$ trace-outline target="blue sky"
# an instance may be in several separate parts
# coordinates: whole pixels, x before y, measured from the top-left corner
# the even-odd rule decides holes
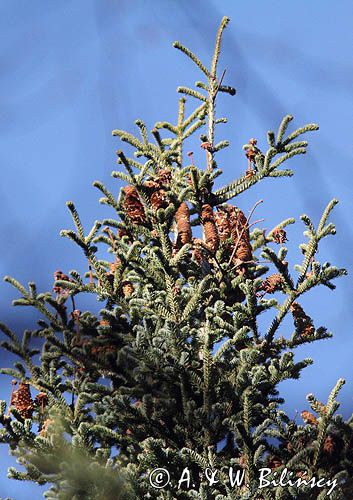
[[[341,201],[332,216],[339,234],[323,243],[319,257],[352,271],[352,232],[350,220],[353,211],[352,182],[352,90],[353,84],[352,37],[353,3],[347,0],[334,4],[331,0],[285,2],[276,0],[244,2],[221,0],[133,0],[19,1],[2,0],[0,7],[0,158],[1,165],[0,218],[2,241],[1,275],[9,274],[24,282],[35,280],[41,290],[51,289],[53,270],[86,269],[80,250],[59,236],[60,229],[72,227],[65,200],[74,200],[86,227],[110,212],[98,205],[99,193],[90,185],[97,178],[117,192],[119,186],[109,175],[115,168],[115,151],[121,145],[111,135],[111,129],[122,128],[133,131],[135,118],[143,118],[151,129],[157,120],[174,120],[177,103],[176,85],[191,85],[200,77],[188,60],[171,46],[176,38],[194,50],[205,61],[209,60],[218,23],[224,14],[232,20],[225,33],[220,68],[227,68],[225,83],[237,87],[236,97],[220,96],[219,113],[228,115],[229,124],[219,131],[219,138],[231,140],[231,147],[218,158],[224,172],[222,184],[234,178],[247,167],[241,147],[251,137],[257,137],[259,146],[265,148],[266,132],[276,127],[287,112],[295,116],[294,126],[310,122],[318,122],[321,130],[308,136],[310,143],[308,154],[290,162],[297,174],[292,179],[264,181],[236,201],[245,212],[260,198],[265,200],[256,214],[266,219],[262,226],[269,229],[285,218],[307,213],[316,221],[329,200],[335,197]],[[311,391],[324,401],[339,376],[348,380],[340,395],[342,412],[347,416],[353,412],[352,325],[352,277],[337,280],[337,292],[319,288],[302,301],[317,326],[326,325],[335,338],[300,349],[296,357],[312,356],[316,363],[304,371],[301,380],[282,384],[290,416],[306,407],[305,395]],[[29,311],[9,307],[16,294],[7,284],[0,283],[0,318],[18,331],[34,325],[36,316]],[[18,500],[40,497],[39,488],[6,480],[7,449],[1,446],[0,497],[10,496]],[[290,266],[297,262],[303,228],[299,222],[288,231]],[[0,390],[0,398],[8,399],[10,384],[5,377]],[[6,357],[1,353],[1,366],[7,366]],[[201,152],[195,151],[196,159],[203,161]],[[80,309],[92,306],[81,302]]]

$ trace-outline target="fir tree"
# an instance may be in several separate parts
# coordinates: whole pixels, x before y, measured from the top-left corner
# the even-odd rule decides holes
[[[227,76],[218,69],[222,35],[229,19],[222,19],[210,68],[178,41],[173,44],[199,68],[202,79],[192,88],[179,86],[180,98],[176,122],[159,121],[149,133],[143,120],[136,120],[139,136],[117,129],[112,134],[129,145],[127,153],[117,151],[119,170],[111,174],[126,183],[117,196],[98,180],[93,185],[104,194],[99,202],[111,206],[112,218],[95,222],[88,232],[84,229],[73,201],[67,203],[75,227],[60,233],[80,247],[89,266],[85,276],[73,270],[68,275],[56,270],[53,292],[38,293],[34,282],[25,287],[13,278],[4,278],[21,293],[13,305],[35,307],[41,315],[36,331],[26,330],[20,339],[2,323],[0,329],[7,338],[1,345],[20,359],[12,368],[1,368],[1,373],[14,377],[10,403],[0,402],[1,442],[6,443],[26,472],[9,469],[9,477],[51,485],[45,498],[72,499],[148,498],[155,499],[318,499],[326,497],[331,485],[317,487],[289,485],[259,488],[258,471],[266,466],[279,476],[286,467],[293,473],[291,479],[309,478],[337,480],[330,499],[351,498],[353,493],[352,418],[346,422],[336,412],[339,405],[335,398],[344,381],[340,379],[324,405],[311,394],[307,396],[313,412],[302,411],[302,424],[291,419],[283,412],[277,385],[285,379],[296,379],[312,359],[294,360],[295,347],[331,337],[324,327],[317,328],[300,303],[302,295],[321,284],[334,290],[333,280],[347,272],[316,258],[322,239],[335,233],[335,225],[327,220],[338,200],[331,200],[316,226],[307,215],[301,215],[306,240],[300,247],[304,257],[292,273],[287,261],[286,228],[295,222],[293,217],[280,222],[267,233],[252,218],[258,202],[247,217],[237,205],[228,203],[263,179],[293,176],[293,171],[281,165],[292,157],[306,153],[308,143],[302,135],[319,128],[311,123],[288,132],[293,116],[285,115],[276,132],[267,133],[268,149],[262,152],[253,137],[244,147],[247,164],[239,178],[218,190],[213,185],[222,172],[216,163],[217,152],[229,146],[228,140],[215,141],[215,128],[228,120],[216,116],[216,101],[222,93],[234,95],[236,90],[225,82]],[[205,152],[204,164],[196,164],[192,153],[184,153],[184,141],[201,131],[200,146]],[[94,294],[103,305],[99,315],[76,308],[83,293]],[[229,467],[244,473],[243,484],[233,486],[229,477]],[[170,483],[158,489],[166,478],[153,472],[157,467],[169,470]],[[258,317],[267,310],[274,317],[266,329]],[[288,315],[293,317],[293,333],[284,332],[283,321]],[[187,113],[185,95],[196,106]],[[211,470],[217,471],[215,484],[210,484]],[[40,338],[41,349],[33,348]]]

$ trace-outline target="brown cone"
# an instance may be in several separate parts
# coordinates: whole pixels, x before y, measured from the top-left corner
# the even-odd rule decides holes
[[[288,241],[286,236],[286,232],[285,230],[280,228],[277,228],[273,230],[272,235],[274,241],[278,244],[284,244],[285,241]]]
[[[134,291],[134,289],[133,284],[129,281],[124,281],[122,285],[122,291],[124,296],[127,297],[131,295]]]
[[[311,412],[304,410],[301,412],[301,416],[303,420],[305,423],[310,425],[317,426],[318,424],[318,420]]]
[[[219,237],[216,225],[213,211],[212,207],[208,204],[203,204],[201,212],[201,218],[204,229],[205,242],[211,253],[214,254],[217,250],[219,246]]]
[[[297,330],[302,337],[307,337],[311,335],[315,332],[315,327],[313,326],[313,322],[311,318],[306,314],[300,304],[296,302],[293,302],[291,309],[294,321],[294,324]]]
[[[217,213],[215,215],[215,221],[217,228],[220,241],[224,241],[231,237],[230,225],[229,216],[228,212],[222,209],[218,209]]]
[[[332,454],[334,451],[335,447],[335,443],[333,437],[330,435],[328,435],[325,439],[323,446],[324,451],[329,454]]]
[[[44,410],[44,409],[48,402],[48,396],[45,392],[41,392],[36,396],[34,401],[36,405],[40,406],[42,414]]]
[[[268,458],[268,465],[272,470],[282,466],[283,465],[281,460],[277,457],[273,455]]]
[[[145,223],[146,219],[144,209],[139,197],[139,194],[134,186],[126,186],[123,190],[125,194],[124,202],[123,205],[127,215],[131,223],[135,225],[140,225]]]
[[[283,280],[282,276],[278,273],[271,275],[263,281],[259,288],[259,290],[263,291],[264,293],[268,293],[272,294],[282,289],[283,284]]]
[[[244,214],[239,208],[230,206],[228,210],[229,210],[231,234],[234,244],[237,245],[234,257],[236,260],[240,260],[244,262],[252,260],[252,248],[250,243],[250,239],[248,223],[247,219]]]
[[[13,393],[11,404],[15,407],[24,419],[31,419],[34,409],[33,401],[31,396],[29,384],[23,382],[19,384],[19,388],[15,391]]]
[[[191,243],[192,237],[192,232],[190,222],[190,214],[189,209],[186,203],[182,202],[175,214],[175,218],[177,226],[177,240],[176,245],[178,249],[186,243]]]
[[[168,206],[168,202],[167,193],[164,189],[157,189],[151,194],[150,199],[151,204],[153,209],[156,211],[160,209],[161,208],[165,208]]]
[[[93,346],[91,349],[91,354],[94,355],[100,356],[105,355],[111,353],[115,353],[117,349],[115,345],[103,345],[101,346]]]

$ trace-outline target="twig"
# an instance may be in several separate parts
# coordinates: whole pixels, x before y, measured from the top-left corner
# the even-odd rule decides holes
[[[214,94],[213,99],[214,101],[216,97],[222,83],[224,76],[226,72],[226,70],[225,68],[222,74],[217,87]]]

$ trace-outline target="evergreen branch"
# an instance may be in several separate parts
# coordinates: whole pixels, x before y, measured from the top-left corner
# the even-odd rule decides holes
[[[202,120],[205,114],[207,107],[207,103],[203,103],[195,109],[189,116],[189,117],[185,119],[182,123],[183,130],[184,130],[189,126],[190,126],[193,121],[197,118],[200,120]]]
[[[220,26],[217,33],[216,41],[213,58],[212,57],[211,70],[211,76],[216,77],[217,69],[218,62],[221,48],[221,44],[223,32],[230,20],[228,17],[224,16],[222,19]]]
[[[73,202],[69,200],[66,204],[71,214],[80,238],[82,239],[80,240],[84,240],[84,230],[78,214]]]
[[[299,128],[291,134],[283,141],[282,142],[282,146],[285,146],[294,139],[303,134],[309,131],[315,131],[319,129],[319,126],[316,124],[308,124],[304,126]]]
[[[277,133],[277,139],[276,137],[277,144],[281,144],[284,135],[290,122],[292,121],[294,117],[291,115],[286,115],[282,120]]]
[[[204,102],[207,102],[207,98],[204,95],[197,91],[193,89],[184,86],[180,86],[178,87],[177,88],[177,92],[188,95]]]
[[[211,77],[211,73],[208,70],[202,63],[197,56],[179,42],[175,41],[173,44],[173,48],[174,47],[181,51],[194,62],[196,66],[198,66],[201,71],[209,78]]]

